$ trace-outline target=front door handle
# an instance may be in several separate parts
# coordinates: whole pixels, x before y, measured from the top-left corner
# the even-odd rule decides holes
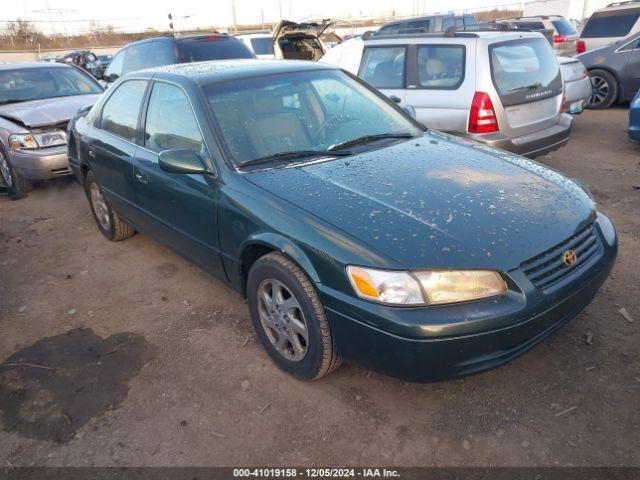
[[[148,182],[148,178],[144,175],[140,173],[140,172],[136,170],[134,175],[135,175],[136,180],[144,184],[147,184]]]
[[[92,158],[95,158],[96,156],[95,151],[93,149],[89,149],[88,152],[88,156]]]
[[[394,95],[390,95],[389,98],[394,102],[399,104],[400,102],[401,104],[401,100],[398,96]]]

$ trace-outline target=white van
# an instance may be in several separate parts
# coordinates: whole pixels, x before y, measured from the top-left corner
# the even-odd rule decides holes
[[[581,38],[584,42],[587,51],[614,43],[640,31],[640,0],[630,0],[610,4],[606,7],[595,12],[588,20],[581,34]]]

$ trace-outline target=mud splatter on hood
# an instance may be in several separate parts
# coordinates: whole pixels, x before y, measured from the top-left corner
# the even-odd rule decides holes
[[[572,180],[533,161],[436,132],[430,132],[419,138],[362,154],[328,161],[308,163],[286,168],[275,168],[247,174],[248,180],[350,234],[358,240],[396,260],[402,268],[484,268],[509,269],[569,237],[587,221],[594,205],[584,189]]]

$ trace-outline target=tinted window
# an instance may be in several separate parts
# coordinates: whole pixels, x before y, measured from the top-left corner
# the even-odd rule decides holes
[[[124,61],[126,53],[126,50],[122,50],[117,54],[113,57],[108,67],[105,72],[104,76],[106,80],[111,81],[115,81],[118,77],[122,75]]]
[[[541,89],[552,90],[555,94],[555,89],[562,86],[559,66],[550,45],[545,39],[525,39],[495,44],[489,47],[493,80],[500,96],[507,96],[512,95],[512,98],[527,101],[527,95],[532,100],[541,98],[531,96]]]
[[[536,31],[545,29],[544,24],[541,22],[514,22],[516,26],[520,29]]]
[[[254,51],[258,55],[273,55],[274,53],[273,39],[271,37],[265,38],[254,38],[250,39],[251,45]]]
[[[74,67],[44,67],[40,68],[31,68],[0,71],[0,104],[10,103],[66,96],[102,93],[102,88],[94,81]]]
[[[219,126],[226,145],[235,161],[239,163],[277,153],[304,150],[322,150],[339,143],[373,134],[406,132],[419,135],[420,130],[395,108],[376,94],[339,70],[319,70],[249,78],[205,86],[204,91],[209,104]]]
[[[415,20],[403,22],[386,26],[381,27],[378,31],[388,33],[409,30],[422,31],[429,32],[431,27],[431,19],[423,19],[419,20]]]
[[[145,147],[155,152],[179,148],[190,148],[200,155],[203,155],[204,144],[189,101],[184,92],[178,87],[162,83],[155,83],[150,98],[147,113],[145,129]]]
[[[192,39],[185,39],[181,40],[176,43],[179,57],[179,63],[186,63],[211,60],[234,59],[242,59],[255,58],[250,50],[239,40],[235,38],[213,35],[206,37],[200,37]]]
[[[464,24],[467,25],[478,25],[477,19],[473,16],[469,15],[464,17]]]
[[[127,54],[124,63],[123,73],[126,73],[148,68],[160,65],[155,63],[156,59],[153,53],[154,52],[153,43],[151,42],[141,44],[132,46],[127,49]]]
[[[552,24],[553,24],[558,34],[563,35],[575,35],[577,32],[574,25],[569,21],[565,19],[558,19],[556,20],[552,20]]]
[[[427,88],[438,88],[447,89],[456,88],[462,83],[464,72],[464,62],[465,52],[463,46],[444,46],[429,45],[418,47],[418,67],[419,81],[421,86]]]
[[[628,34],[640,16],[640,11],[636,10],[627,10],[623,12],[615,11],[595,13],[589,20],[584,28],[581,36],[585,38],[614,37],[623,37]]]
[[[406,56],[406,48],[402,46],[398,47],[374,47],[365,49],[359,74],[360,78],[378,88],[403,88]]]
[[[147,85],[147,81],[135,80],[123,82],[106,102],[102,111],[101,128],[127,140],[134,141],[136,136],[136,131],[139,112]]]

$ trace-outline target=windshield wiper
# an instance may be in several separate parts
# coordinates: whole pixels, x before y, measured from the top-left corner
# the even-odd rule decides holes
[[[507,90],[506,94],[507,93],[513,93],[518,91],[531,90],[542,88],[543,86],[542,84],[538,82],[539,83],[535,83],[525,86],[518,87],[511,89]]]
[[[328,148],[328,151],[335,152],[347,147],[365,144],[379,139],[392,138],[413,138],[417,135],[407,132],[402,132],[398,133],[387,133],[367,135],[361,137],[336,144],[333,145]]]
[[[18,103],[24,102],[29,100],[19,99],[10,99],[8,100],[2,101],[1,100],[0,105],[4,105]]]
[[[346,151],[342,151],[336,152],[328,150],[301,150],[297,151],[292,151],[280,152],[239,163],[238,166],[242,167],[263,164],[275,161],[322,156],[345,156],[352,155],[352,152]]]

